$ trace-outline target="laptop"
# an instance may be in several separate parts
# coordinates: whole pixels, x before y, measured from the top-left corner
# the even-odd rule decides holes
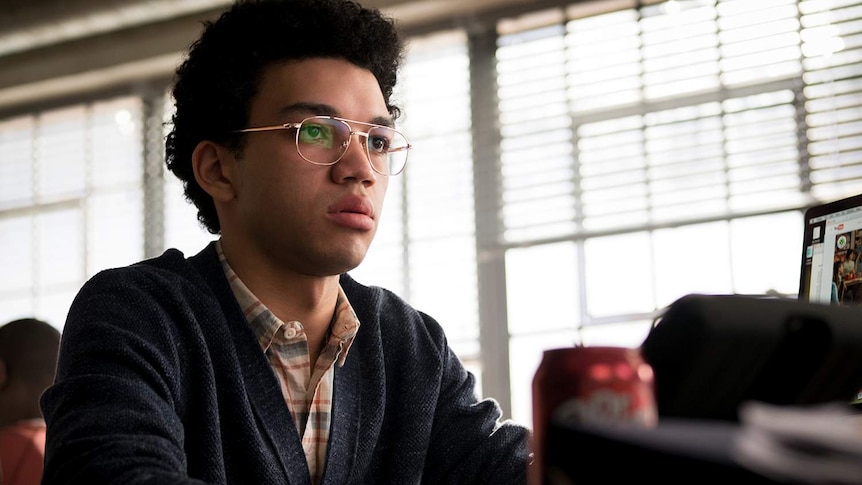
[[[812,206],[807,209],[804,216],[805,229],[802,248],[800,280],[798,296],[799,301],[842,306],[862,306],[862,193],[849,197]],[[850,402],[857,408],[862,409],[862,388]]]
[[[862,193],[842,199],[812,206],[806,210],[804,218],[805,229],[802,248],[800,281],[798,297],[800,301],[824,303],[836,305],[862,305]]]

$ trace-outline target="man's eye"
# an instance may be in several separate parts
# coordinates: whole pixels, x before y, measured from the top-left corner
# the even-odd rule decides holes
[[[333,132],[331,128],[318,124],[304,125],[300,127],[300,143],[319,145],[328,148],[334,147]]]
[[[380,153],[387,153],[389,148],[390,144],[389,140],[384,137],[378,137],[370,137],[369,144],[370,148],[375,152]]]

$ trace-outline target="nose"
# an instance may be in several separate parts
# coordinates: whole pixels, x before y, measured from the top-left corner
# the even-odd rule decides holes
[[[351,131],[350,136],[350,140],[345,151],[338,163],[331,166],[331,171],[334,182],[339,183],[351,179],[359,181],[365,184],[374,183],[379,175],[372,168],[371,161],[366,147],[367,139],[367,133]]]

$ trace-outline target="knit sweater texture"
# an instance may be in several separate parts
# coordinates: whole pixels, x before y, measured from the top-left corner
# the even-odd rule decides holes
[[[41,399],[47,426],[44,484],[311,484],[302,445],[276,378],[229,287],[212,244],[190,259],[175,250],[128,267],[105,270],[89,280],[75,298],[64,326],[56,380]],[[491,399],[476,399],[473,378],[449,347],[441,325],[385,289],[364,286],[343,274],[340,282],[362,325],[343,367],[336,367],[330,441],[322,484],[526,484],[529,431],[524,427],[501,419],[500,407]]]

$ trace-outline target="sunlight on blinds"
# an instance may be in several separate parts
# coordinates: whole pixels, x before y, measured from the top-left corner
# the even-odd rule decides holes
[[[86,253],[84,234],[84,215],[82,210],[75,208],[60,210],[48,211],[38,214],[35,219],[36,249],[35,280],[35,299],[34,312],[45,317],[53,324],[60,325],[64,322],[66,313],[75,295],[87,276],[85,272],[82,255]]]
[[[57,109],[0,123],[0,171],[3,175],[0,200],[0,244],[4,249],[0,262],[7,276],[0,288],[0,321],[34,315],[62,328],[69,305],[82,284],[96,272],[109,267],[129,264],[142,258],[143,250],[142,150],[140,139],[140,100],[134,96]]]
[[[0,245],[3,249],[0,253],[0,266],[3,270],[4,277],[0,279],[0,317],[10,316],[7,321],[19,315],[33,314],[33,287],[35,283],[34,258],[34,225],[33,216],[26,212],[20,212],[34,203],[35,170],[33,170],[35,117],[26,116],[3,121],[0,125],[0,215],[9,210],[9,214],[0,218]]]
[[[497,53],[498,89],[501,132],[500,168],[503,178],[503,219],[505,223],[505,240],[515,240],[569,233],[575,231],[575,171],[573,165],[573,145],[571,133],[571,121],[566,111],[566,76],[562,28],[557,26],[533,30],[500,37]]]
[[[515,242],[570,236],[586,231],[608,231],[801,207],[813,199],[803,188],[811,184],[813,196],[828,199],[848,195],[862,189],[862,97],[860,88],[862,21],[850,6],[839,7],[842,2],[802,2],[802,27],[794,0],[668,2],[573,19],[565,24],[512,32],[500,36],[498,52],[505,241]],[[841,36],[841,51],[822,55],[823,46],[840,47],[837,37],[823,39],[828,31]],[[810,144],[800,153],[799,134],[807,122]],[[806,119],[800,118],[802,96],[808,97]],[[571,112],[559,111],[564,96]],[[802,57],[820,45],[820,55]],[[811,171],[799,164],[810,156]],[[807,87],[799,81],[804,67]]]
[[[32,167],[34,156],[34,146],[33,141],[35,125],[35,119],[31,115],[0,122],[0,209],[22,207],[32,204],[34,200],[34,177],[35,173]]]
[[[805,88],[808,149],[812,192],[818,199],[827,200],[836,199],[859,192],[862,185],[862,5],[853,0],[809,1],[800,1],[799,8],[802,13],[802,44]]]
[[[809,198],[799,191],[800,181],[796,110],[794,93],[789,91],[778,91],[741,98],[728,99],[723,102],[725,134],[725,143],[729,191],[728,209],[732,213],[741,213],[758,210],[781,209],[804,205]]]
[[[86,107],[82,105],[73,107],[49,112],[40,116],[38,130],[36,137],[36,155],[35,159],[37,180],[36,193],[40,202],[48,202],[69,197],[79,197],[84,195],[88,171],[86,165],[88,147],[86,133]]]
[[[630,9],[585,18],[569,22],[566,27],[566,63],[568,74],[568,97],[571,109],[576,112],[584,112],[597,109],[634,103],[642,98],[641,42],[637,10]]]
[[[719,85],[719,58],[715,8],[710,2],[675,2],[679,9],[668,9],[666,3],[641,8],[641,33],[644,97],[650,100],[716,89]]]
[[[761,0],[755,1],[721,1],[717,6],[721,60],[721,80],[723,85],[734,86],[764,82],[769,80],[800,76],[801,68],[799,61],[799,24],[796,0]]]
[[[91,193],[87,200],[87,243],[88,247],[87,273],[91,275],[102,269],[131,264],[143,258],[143,157],[141,101],[137,98],[129,97],[94,104],[91,108]]]
[[[0,292],[3,296],[0,300],[0,306],[5,307],[10,300],[27,299],[31,296],[31,288],[34,283],[33,258],[33,220],[31,216],[17,216],[0,219],[0,245],[3,249],[0,253],[0,265],[3,269],[4,277],[0,279]]]

